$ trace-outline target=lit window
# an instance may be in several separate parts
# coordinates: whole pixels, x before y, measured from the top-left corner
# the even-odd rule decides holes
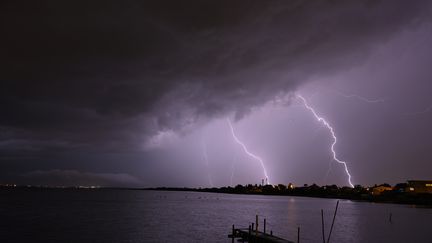
[[[426,187],[432,187],[432,184],[426,184]]]
[[[414,188],[412,187],[409,188],[410,191],[414,191]]]

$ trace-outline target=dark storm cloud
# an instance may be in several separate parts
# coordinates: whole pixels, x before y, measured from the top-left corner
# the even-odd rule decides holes
[[[281,92],[291,92],[311,76],[336,72],[360,63],[370,50],[405,28],[413,28],[428,17],[430,8],[426,1],[312,1],[129,1],[121,3],[117,1],[2,1],[1,6],[1,71],[0,105],[2,113],[0,118],[1,138],[7,145],[14,144],[44,146],[42,141],[56,141],[60,144],[77,144],[81,147],[108,147],[120,150],[137,146],[147,136],[164,129],[179,129],[199,121],[233,111],[240,117],[254,106],[259,105]]]

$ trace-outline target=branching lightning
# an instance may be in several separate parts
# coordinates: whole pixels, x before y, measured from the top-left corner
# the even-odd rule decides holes
[[[338,91],[335,92],[339,94],[339,95],[345,98],[355,98],[368,103],[381,103],[387,101],[383,98],[379,98],[375,99],[368,98],[355,94],[344,94]]]
[[[207,173],[209,184],[211,187],[215,187],[214,186],[209,170],[209,163],[207,149],[207,145],[204,141],[203,139],[202,145],[203,153],[203,157],[207,167]]]
[[[313,114],[315,118],[325,126],[327,127],[330,132],[333,139],[333,142],[331,146],[331,150],[333,155],[333,159],[337,162],[344,165],[344,168],[346,173],[348,177],[348,182],[351,187],[355,187],[351,181],[351,175],[349,172],[346,162],[338,159],[336,154],[335,147],[334,149],[336,142],[337,144],[337,138],[334,131],[333,127],[323,118],[319,116],[316,112],[307,102],[305,98],[300,95],[296,96],[301,100],[305,107],[307,109]]]
[[[254,154],[250,152],[249,151],[245,145],[245,144],[240,141],[236,135],[234,131],[234,129],[230,120],[228,118],[227,121],[230,127],[231,133],[235,142],[239,144],[243,149],[243,150],[247,155],[256,160],[260,163],[263,170],[263,173],[268,182],[269,183],[270,183],[270,179],[269,178],[265,167],[264,162],[261,158]]]
[[[332,161],[329,161],[329,165],[328,169],[324,178],[324,179],[325,184],[329,175],[332,170],[332,163],[330,163],[334,160],[330,160]]]
[[[235,153],[233,158],[231,171],[230,184],[232,187],[233,185],[233,180],[235,171],[235,167],[237,160],[237,153]]]
[[[403,115],[412,116],[419,115],[431,112],[432,110],[432,105],[430,106],[425,108],[424,110],[415,112],[407,113],[406,113]]]

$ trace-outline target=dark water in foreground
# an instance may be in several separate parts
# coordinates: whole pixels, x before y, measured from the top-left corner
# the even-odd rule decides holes
[[[301,227],[301,242],[321,242],[321,225],[320,210],[324,208],[326,221],[326,230],[329,230],[336,200],[294,197],[213,194],[209,193],[112,190],[57,190],[35,191],[13,190],[15,191],[0,191],[0,242],[213,242],[230,242],[227,237],[232,224],[247,226],[249,222],[253,222],[257,213],[267,218],[268,228],[273,230],[274,234],[294,241],[297,237],[297,226]],[[406,205],[376,204],[363,202],[341,201],[332,236],[332,242],[421,242],[432,243],[432,208],[418,208]],[[392,212],[392,223],[387,219]]]

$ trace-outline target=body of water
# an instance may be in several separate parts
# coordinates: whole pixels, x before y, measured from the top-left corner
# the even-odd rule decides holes
[[[255,214],[260,215],[260,219],[267,218],[267,229],[273,231],[274,235],[294,241],[297,239],[297,226],[301,229],[300,237],[302,243],[322,242],[321,223],[321,209],[324,209],[326,234],[328,234],[337,200],[299,197],[248,195],[236,195],[190,192],[175,192],[128,190],[18,190],[0,190],[0,242],[231,242],[227,237],[233,224],[246,227],[255,220]],[[341,200],[332,235],[331,242],[339,243],[348,242],[352,243],[377,242],[419,242],[432,243],[432,209],[407,205],[381,204]],[[392,222],[388,220],[392,213]]]

